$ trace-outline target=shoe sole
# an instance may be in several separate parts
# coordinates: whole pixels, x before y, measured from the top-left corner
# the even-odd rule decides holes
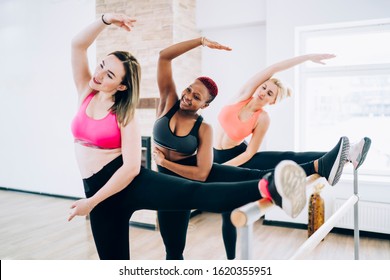
[[[328,181],[331,186],[334,186],[339,180],[342,174],[343,169],[348,157],[350,145],[349,143],[349,139],[346,137],[342,137],[341,143],[339,151],[328,178]]]
[[[276,166],[274,176],[275,186],[279,194],[282,198],[282,208],[287,214],[293,218],[297,217],[302,211],[306,204],[306,174],[302,167],[292,161],[288,160],[284,160]]]
[[[366,157],[370,148],[371,144],[371,139],[367,137],[364,137],[364,143],[362,151],[361,156],[355,169],[356,170],[362,165],[365,160]]]

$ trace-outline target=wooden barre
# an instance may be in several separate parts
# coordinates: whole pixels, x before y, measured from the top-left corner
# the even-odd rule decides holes
[[[231,220],[234,226],[238,228],[243,227],[249,225],[253,223],[264,215],[268,210],[269,209],[273,207],[274,205],[270,200],[266,199],[262,199],[245,205],[241,207],[234,210],[231,214]]]
[[[269,200],[264,198],[262,199],[245,205],[241,207],[234,210],[231,214],[231,220],[233,224],[236,228],[247,226],[253,223],[257,220],[261,218],[266,212],[275,205]],[[317,180],[323,178],[318,174],[314,174],[306,177],[306,187],[316,182]]]

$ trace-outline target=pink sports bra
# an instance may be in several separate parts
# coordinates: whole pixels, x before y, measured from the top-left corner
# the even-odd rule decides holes
[[[240,121],[239,116],[240,111],[252,98],[252,97],[248,99],[231,105],[224,106],[220,112],[218,116],[218,120],[223,129],[230,139],[237,142],[241,142],[242,141],[253,132],[258,116],[263,110],[256,111],[249,120],[245,121]]]
[[[96,120],[92,118],[87,115],[86,110],[91,100],[97,92],[93,91],[87,96],[80,107],[80,108],[73,120],[71,125],[71,129],[76,142],[79,142],[85,145],[99,148],[104,149],[113,149],[121,147],[121,132],[118,126],[116,115],[110,111],[104,118]]]

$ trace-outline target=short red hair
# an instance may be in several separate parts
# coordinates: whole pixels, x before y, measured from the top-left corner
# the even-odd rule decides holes
[[[198,77],[197,80],[199,80],[208,90],[211,96],[216,97],[218,93],[218,88],[216,84],[211,78],[204,76],[200,77]]]

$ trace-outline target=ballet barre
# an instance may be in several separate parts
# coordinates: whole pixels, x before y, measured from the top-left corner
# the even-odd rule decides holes
[[[239,228],[240,232],[241,255],[241,259],[245,259],[247,260],[252,259],[252,253],[251,249],[252,247],[252,243],[253,223],[263,216],[267,211],[269,209],[273,207],[274,205],[270,200],[266,199],[262,199],[255,202],[250,203],[239,208],[234,210],[231,214],[231,221],[235,227]]]
[[[358,204],[359,200],[358,191],[358,177],[357,170],[354,170],[354,193],[334,214],[319,228],[302,244],[290,259],[300,259],[307,254],[317,246],[323,239],[334,227],[341,218],[353,207],[354,209],[354,256],[355,260],[359,259],[359,231]]]
[[[303,256],[308,253],[316,247],[323,239],[333,228],[336,224],[355,203],[359,200],[357,195],[352,195],[331,217],[308,238],[298,249],[290,259],[299,259]]]
[[[357,170],[354,170],[354,180],[353,178],[354,193],[330,218],[307,239],[297,250],[290,259],[299,259],[301,258],[315,248],[334,227],[341,218],[354,206],[354,250],[355,260],[359,260],[359,245],[358,204],[359,200],[358,191],[358,175]],[[252,257],[251,247],[253,227],[253,223],[262,217],[268,210],[274,206],[272,202],[266,199],[262,199],[259,201],[250,203],[233,211],[231,215],[231,221],[241,232],[241,259],[251,259]],[[317,173],[308,177],[306,181],[307,186],[316,182],[320,177]]]
[[[256,221],[262,217],[268,210],[269,209],[273,207],[274,205],[270,200],[266,199],[262,199],[245,205],[241,207],[234,210],[231,215],[231,220],[234,226],[238,228],[239,228],[251,225]]]
[[[247,204],[241,207],[234,210],[231,214],[231,219],[232,223],[235,227],[239,229],[240,233],[241,255],[241,259],[247,260],[252,259],[252,243],[253,223],[258,220],[270,209],[275,206],[270,200],[262,198],[261,200]],[[318,174],[314,174],[307,177],[306,182],[307,187],[315,182],[321,178]]]

